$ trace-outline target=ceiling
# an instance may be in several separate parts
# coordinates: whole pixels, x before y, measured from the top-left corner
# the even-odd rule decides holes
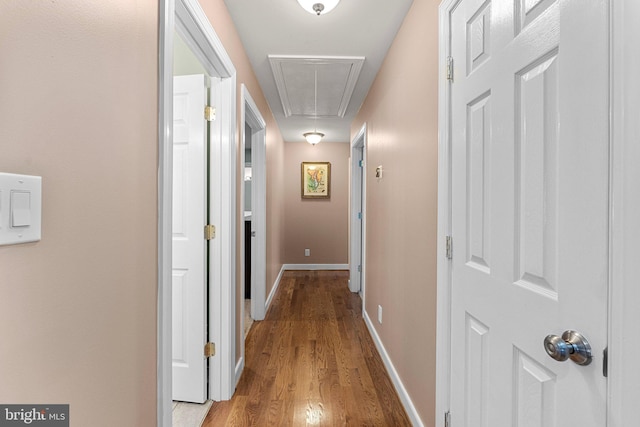
[[[304,141],[302,134],[315,129],[325,134],[324,142],[350,142],[350,125],[361,106],[389,48],[413,0],[342,0],[332,12],[318,16],[308,13],[294,0],[224,0],[231,15],[263,92],[277,121],[284,140],[288,142]]]

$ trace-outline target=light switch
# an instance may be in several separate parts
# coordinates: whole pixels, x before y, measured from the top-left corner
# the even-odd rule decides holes
[[[42,178],[38,176],[32,176],[4,173],[0,173],[0,245],[7,245],[39,241],[41,237],[41,230]]]
[[[27,227],[31,225],[31,192],[27,191],[11,191],[11,227]]]

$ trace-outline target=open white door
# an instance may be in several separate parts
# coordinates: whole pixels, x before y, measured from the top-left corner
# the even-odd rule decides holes
[[[206,161],[206,134],[204,111],[207,99],[206,79],[204,75],[174,76],[174,141],[173,162],[174,166],[173,183],[173,245],[172,313],[173,400],[201,403],[206,400],[206,361],[204,354],[206,335],[206,242],[203,231],[206,220]]]
[[[606,425],[607,381],[603,374],[603,351],[607,345],[607,299],[609,271],[609,104],[609,18],[607,1],[562,0],[451,0],[446,19],[450,27],[450,49],[453,65],[453,79],[449,86],[451,147],[451,231],[453,246],[451,266],[451,370],[450,398],[451,424],[456,427],[540,427],[562,426],[601,427]],[[553,360],[547,352],[561,347],[563,340],[543,345],[546,335],[561,336],[565,330],[579,331],[590,343],[594,357],[589,365]]]

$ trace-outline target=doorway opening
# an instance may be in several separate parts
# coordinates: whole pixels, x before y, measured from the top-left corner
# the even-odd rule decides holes
[[[172,367],[173,363],[172,310],[175,295],[172,291],[173,190],[174,157],[173,152],[173,49],[176,32],[202,66],[211,83],[209,92],[210,104],[215,110],[215,119],[207,124],[210,137],[209,151],[206,157],[210,173],[206,180],[211,196],[205,203],[208,211],[208,223],[216,227],[216,237],[208,242],[208,253],[205,260],[208,265],[208,294],[204,302],[208,327],[205,337],[206,342],[215,345],[215,357],[208,357],[208,371],[204,378],[207,400],[226,400],[232,396],[235,386],[234,376],[235,360],[235,287],[236,245],[235,232],[228,232],[236,229],[236,97],[236,75],[235,68],[197,0],[160,0],[159,85],[159,154],[158,217],[158,401],[157,414],[159,426],[172,426]],[[201,355],[205,346],[197,350]]]
[[[245,322],[264,320],[266,300],[266,123],[245,85],[241,87],[241,115],[240,120],[242,133],[241,138],[244,144],[244,148],[241,152],[241,163],[244,167],[244,184],[241,190],[242,196],[242,206],[244,225],[240,231],[244,234],[241,241],[244,246],[243,272],[242,284],[243,304],[241,304],[243,328],[243,332],[248,331]],[[236,370],[236,379],[238,380],[243,369],[245,348],[243,339],[241,345],[241,355],[240,362]],[[244,312],[248,309],[249,313]]]
[[[365,295],[366,229],[366,138],[367,128],[365,123],[353,140],[351,144],[351,188],[350,213],[351,217],[350,222],[350,274],[349,287],[351,291],[360,293],[364,306],[365,300]]]

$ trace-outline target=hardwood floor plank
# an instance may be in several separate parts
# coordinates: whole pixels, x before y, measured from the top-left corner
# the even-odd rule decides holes
[[[348,271],[288,271],[283,274],[280,286],[265,320],[254,323],[246,339],[245,369],[232,399],[226,402],[215,402],[203,423],[204,427],[233,426],[293,426],[411,426],[410,422],[400,402],[363,320],[359,296],[348,291]]]

